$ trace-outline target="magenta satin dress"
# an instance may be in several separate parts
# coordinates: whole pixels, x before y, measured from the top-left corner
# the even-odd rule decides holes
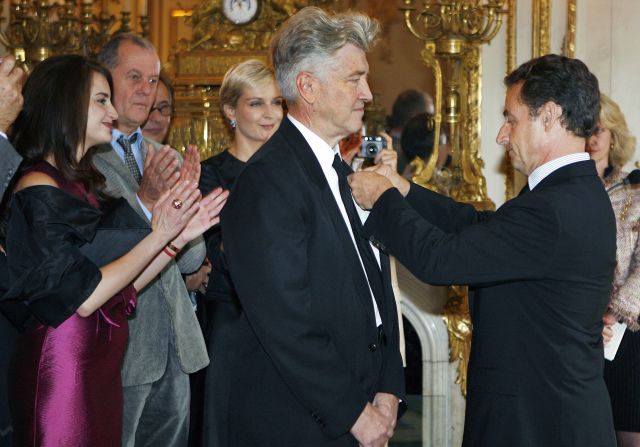
[[[69,299],[69,316],[56,327],[40,322],[48,311],[39,304],[37,318],[31,318],[16,344],[9,375],[9,396],[13,418],[15,446],[71,446],[112,447],[121,445],[122,409],[122,389],[120,372],[128,337],[127,315],[135,308],[136,294],[133,286],[128,286],[89,317],[83,318],[74,312],[79,300],[75,297]],[[61,189],[98,208],[98,202],[79,184],[58,180]],[[59,178],[57,171],[50,166],[37,165],[34,169]],[[90,286],[79,284],[78,289],[85,295],[95,287],[96,281]],[[81,264],[88,261],[79,256]]]

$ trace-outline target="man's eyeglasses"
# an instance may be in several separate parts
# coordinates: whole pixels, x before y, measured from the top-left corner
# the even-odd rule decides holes
[[[152,107],[149,112],[150,115],[155,110],[159,111],[162,116],[167,117],[171,116],[173,112],[173,107],[169,104],[163,104],[161,105],[156,107]]]

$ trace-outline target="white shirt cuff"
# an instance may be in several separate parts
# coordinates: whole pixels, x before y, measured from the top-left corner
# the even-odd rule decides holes
[[[149,221],[151,221],[152,217],[152,214],[146,207],[138,196],[137,194],[136,196],[136,200],[137,198],[138,203],[142,209]]]

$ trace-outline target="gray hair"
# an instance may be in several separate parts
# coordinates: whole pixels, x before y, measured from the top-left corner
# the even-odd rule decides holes
[[[121,44],[128,41],[137,46],[155,52],[156,50],[152,43],[146,39],[134,33],[119,33],[112,37],[101,49],[97,57],[99,62],[107,67],[112,72],[118,64],[118,51]]]
[[[288,19],[280,28],[274,36],[271,42],[271,50],[272,64],[275,68],[276,78],[280,86],[283,97],[288,101],[293,102],[297,99],[296,77],[302,71],[309,71],[321,75],[328,66],[332,66],[333,58],[336,52],[349,43],[366,52],[373,46],[380,29],[380,23],[364,14],[351,12],[330,14],[317,7],[306,7]]]

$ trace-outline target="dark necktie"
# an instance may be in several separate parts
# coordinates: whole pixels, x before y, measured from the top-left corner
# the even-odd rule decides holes
[[[133,154],[132,148],[132,144],[136,142],[138,135],[139,134],[135,133],[128,139],[125,135],[121,135],[116,141],[120,144],[124,151],[124,158],[125,164],[134,178],[139,185],[142,177],[137,163]]]
[[[368,280],[380,313],[382,315],[383,309],[382,305],[383,301],[384,292],[381,273],[373,251],[368,241],[363,235],[363,226],[355,206],[348,183],[347,176],[353,172],[349,166],[336,154],[332,165],[338,175],[340,195],[346,210],[360,256],[364,265]]]

